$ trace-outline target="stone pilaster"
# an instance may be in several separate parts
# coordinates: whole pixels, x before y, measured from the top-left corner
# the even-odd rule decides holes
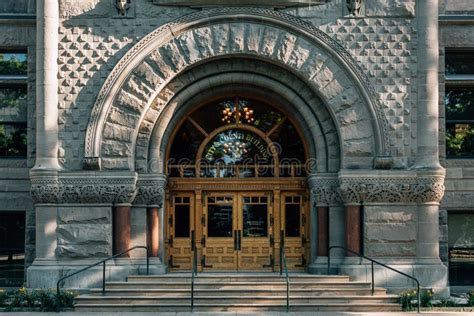
[[[58,81],[57,77],[58,71],[58,40],[59,18],[59,5],[57,0],[43,0],[37,2],[37,17],[36,72],[36,161],[33,170],[61,170],[58,160]]]
[[[438,143],[439,115],[439,84],[438,79],[439,61],[438,20],[438,0],[416,0],[416,10],[418,34],[418,43],[417,47],[418,59],[418,70],[417,79],[418,87],[417,91],[418,95],[417,116],[417,155],[415,168],[426,169],[441,169],[439,162],[439,147]]]

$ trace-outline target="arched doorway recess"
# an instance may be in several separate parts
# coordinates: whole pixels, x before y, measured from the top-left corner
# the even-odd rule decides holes
[[[191,244],[195,239],[199,258],[198,269],[206,271],[224,270],[229,271],[270,271],[278,268],[280,246],[285,248],[289,268],[295,270],[304,268],[309,254],[309,201],[306,187],[307,163],[306,147],[292,118],[261,100],[232,95],[215,99],[195,107],[177,126],[168,145],[166,171],[168,178],[168,201],[166,211],[166,251],[168,267],[172,270],[189,270],[192,265]]]

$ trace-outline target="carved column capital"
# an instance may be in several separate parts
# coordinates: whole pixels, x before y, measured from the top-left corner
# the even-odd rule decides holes
[[[319,206],[327,206],[336,205],[341,203],[341,198],[339,192],[339,181],[336,175],[325,174],[327,175],[312,175],[307,178],[308,185],[316,205]]]
[[[162,174],[145,174],[139,176],[137,183],[138,193],[133,204],[144,205],[151,207],[156,207],[160,208],[163,207],[164,196],[167,184],[167,179],[166,175]]]

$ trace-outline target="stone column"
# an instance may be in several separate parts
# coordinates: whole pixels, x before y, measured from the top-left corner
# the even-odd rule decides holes
[[[417,125],[417,156],[415,168],[428,169],[440,169],[439,158],[438,133],[439,123],[439,84],[438,79],[439,61],[438,20],[438,0],[416,0],[416,16],[417,20],[418,36],[417,54],[418,58],[417,66],[418,72],[417,80],[418,84]]]
[[[329,207],[317,207],[317,240],[318,238],[317,247],[317,256],[328,256],[329,238]]]
[[[350,250],[354,251],[361,254],[361,238],[362,234],[361,215],[361,205],[346,205],[345,210],[346,243],[346,247]],[[353,253],[347,252],[346,256],[355,256]]]
[[[154,257],[158,257],[159,253],[159,235],[160,231],[159,227],[160,223],[159,216],[159,207],[148,207],[147,210],[147,244],[149,248],[149,256]]]
[[[58,160],[58,82],[57,78],[58,70],[58,45],[59,11],[58,0],[40,0],[36,2],[37,4],[37,22],[36,69],[36,161],[33,170],[61,170]]]
[[[113,255],[117,254],[127,250],[130,248],[131,234],[131,206],[115,206],[113,210]],[[124,256],[129,256],[129,254],[125,254]]]
[[[416,242],[417,248],[417,258],[439,258],[439,205],[419,205],[417,215],[418,219],[417,224],[418,228],[417,231],[417,238]]]

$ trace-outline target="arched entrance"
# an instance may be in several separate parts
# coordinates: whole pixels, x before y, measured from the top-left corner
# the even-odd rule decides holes
[[[306,186],[306,150],[299,131],[288,114],[262,100],[233,95],[217,98],[202,104],[184,117],[173,133],[167,150],[168,200],[166,211],[166,257],[170,271],[190,269],[192,264],[191,244],[195,238],[199,257],[198,269],[204,271],[271,271],[278,268],[280,246],[284,245],[290,270],[304,269],[307,261],[309,248],[308,193]]]

